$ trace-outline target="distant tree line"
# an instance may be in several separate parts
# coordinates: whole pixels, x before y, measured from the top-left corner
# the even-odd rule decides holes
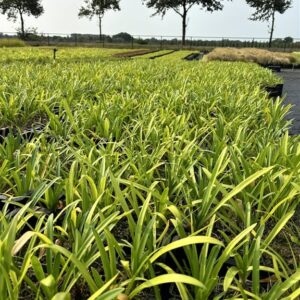
[[[193,7],[197,6],[209,12],[217,11],[223,9],[225,0],[140,0],[149,8],[154,9],[153,15],[160,15],[163,17],[170,9],[180,16],[182,25],[182,37],[181,42],[183,46],[186,44],[186,38],[188,14]],[[19,31],[21,39],[27,39],[31,34],[31,38],[35,34],[34,30],[25,28],[24,16],[33,16],[37,18],[44,13],[44,9],[42,5],[42,0],[0,0],[0,12],[8,17],[8,19],[15,22],[19,19],[20,25]],[[267,46],[272,47],[275,24],[276,14],[284,14],[288,9],[292,7],[292,0],[243,0],[251,7],[255,10],[250,19],[256,21],[265,21],[269,23],[269,30],[270,36]],[[116,11],[120,10],[120,0],[83,0],[83,4],[80,8],[78,14],[79,17],[97,18],[99,27],[99,32],[98,39],[101,41],[110,38],[114,38],[103,35],[102,24],[105,13],[110,10]],[[94,38],[94,35],[80,35],[77,37],[81,38],[84,36],[85,39]],[[126,39],[125,33],[121,33],[120,39]]]
[[[133,48],[137,47],[162,48],[178,49],[181,46],[182,42],[181,38],[175,38],[156,36],[151,37],[143,36],[133,36],[124,32],[122,32],[115,35],[107,35],[103,34],[101,42],[99,40],[99,34],[79,34],[75,33],[67,35],[53,35],[33,33],[27,33],[26,40],[32,45],[40,46],[43,45],[55,45],[59,44],[64,45],[93,45],[101,43],[100,45],[108,47],[122,45]],[[187,37],[185,48],[194,48],[196,47],[204,50],[208,48],[223,47],[237,47],[239,48],[244,47],[269,48],[269,43],[268,39],[257,39],[241,40],[230,38],[219,38],[208,40],[208,39],[193,37]],[[290,36],[283,39],[274,39],[272,45],[273,48],[287,49],[300,49],[300,41],[295,41]],[[13,38],[18,37],[15,35],[0,33],[0,38]]]

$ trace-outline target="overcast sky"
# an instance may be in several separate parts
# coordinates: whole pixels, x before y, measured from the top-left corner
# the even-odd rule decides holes
[[[252,10],[246,5],[244,0],[233,0],[233,2],[225,2],[224,10],[220,12],[209,13],[202,10],[196,6],[192,9],[189,15],[187,34],[191,36],[220,37],[268,37],[268,24],[265,22],[254,22],[248,20]],[[170,11],[163,19],[160,16],[150,17],[154,11],[142,5],[142,0],[121,0],[121,12],[108,12],[105,16],[103,24],[103,30],[105,34],[115,34],[121,32],[127,32],[134,35],[172,35],[176,36],[181,34],[181,21],[179,16]],[[38,28],[38,32],[51,33],[98,33],[97,19],[90,21],[87,19],[77,17],[79,8],[82,4],[84,0],[42,0],[45,10],[44,15],[37,19],[30,17],[25,18],[26,26]],[[277,14],[275,37],[282,37],[291,36],[295,38],[300,38],[300,0],[294,0],[292,9],[288,10],[283,16]],[[20,25],[6,20],[5,16],[0,15],[0,32],[7,32],[15,31]]]

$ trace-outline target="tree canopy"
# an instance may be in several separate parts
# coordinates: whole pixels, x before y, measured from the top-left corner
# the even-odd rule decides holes
[[[120,8],[119,4],[120,0],[84,0],[85,5],[80,8],[79,13],[79,17],[87,17],[91,19],[95,16],[99,17],[98,18],[99,24],[99,31],[100,39],[101,41],[102,33],[102,18],[103,18],[106,11],[111,10],[120,10]]]
[[[275,24],[275,14],[277,13],[281,14],[285,13],[287,9],[289,9],[292,5],[292,0],[246,0],[246,1],[250,7],[254,8],[255,10],[250,19],[254,21],[271,21],[270,27],[270,31],[269,46],[271,46],[272,42]]]
[[[187,15],[189,11],[193,6],[198,5],[210,12],[217,10],[223,10],[222,0],[142,0],[147,6],[148,8],[152,8],[156,11],[153,15],[159,14],[164,16],[168,10],[172,10],[182,17],[182,44],[185,45],[186,34],[187,22]]]
[[[10,19],[14,21],[14,23],[17,19],[19,15],[20,18],[21,24],[21,34],[24,38],[25,36],[24,15],[39,17],[42,13],[43,15],[44,10],[43,6],[41,4],[41,0],[0,0],[0,10],[2,14],[6,14],[9,20]]]
[[[144,1],[149,8],[154,8],[156,11],[155,15],[156,14],[160,14],[164,15],[169,9],[173,9],[177,14],[182,15],[182,12],[179,10],[182,8],[188,11],[195,5],[201,5],[203,9],[204,8],[211,12],[215,10],[220,10],[224,7],[222,6],[221,1],[215,0],[144,0]]]
[[[269,21],[272,16],[273,12],[276,12],[281,14],[285,13],[285,11],[291,7],[292,1],[290,0],[246,0],[249,6],[256,9],[255,10],[255,11],[250,19],[256,21],[256,20],[263,21]]]

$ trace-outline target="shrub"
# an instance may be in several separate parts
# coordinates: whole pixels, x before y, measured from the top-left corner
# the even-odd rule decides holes
[[[234,61],[253,62],[264,65],[267,64],[278,64],[285,65],[295,63],[297,59],[293,55],[289,53],[273,52],[266,50],[254,48],[240,48],[242,49],[234,48],[217,48],[204,57],[204,60],[209,61],[213,61],[217,60],[222,61]]]

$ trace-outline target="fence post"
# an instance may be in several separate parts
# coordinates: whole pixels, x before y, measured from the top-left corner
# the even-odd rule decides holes
[[[50,38],[48,33],[47,37],[47,41],[49,47],[50,45]]]

